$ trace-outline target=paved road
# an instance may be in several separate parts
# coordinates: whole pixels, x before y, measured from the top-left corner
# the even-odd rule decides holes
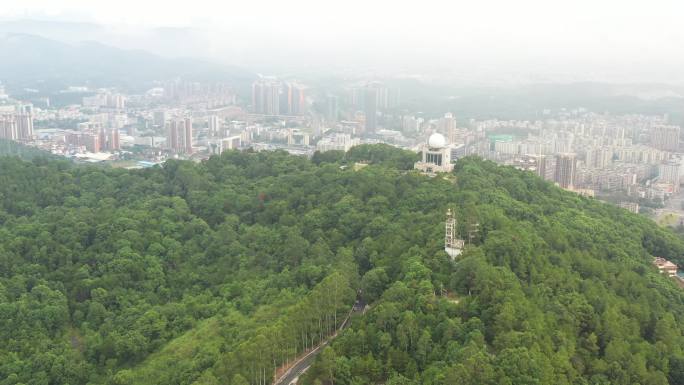
[[[330,340],[328,340],[314,350],[296,364],[286,372],[287,373],[278,380],[274,385],[289,385],[295,383],[301,375],[303,375],[313,363],[316,357],[323,349],[327,345]]]
[[[299,377],[305,373],[312,364],[317,356],[337,335],[337,333],[329,338],[295,364],[283,375],[276,381],[275,381],[273,385],[287,385],[296,384]],[[339,330],[341,330],[347,327],[349,322],[348,321],[352,313],[364,311],[363,310],[365,303],[357,301],[347,317],[343,322]]]

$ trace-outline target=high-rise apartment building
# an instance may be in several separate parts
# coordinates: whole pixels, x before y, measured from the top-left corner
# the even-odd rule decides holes
[[[193,142],[192,118],[185,118],[183,119],[175,119],[167,123],[167,137],[166,148],[180,154],[192,154],[193,150],[192,144]]]
[[[455,120],[452,113],[447,113],[440,119],[439,124],[439,128],[441,132],[443,132],[448,135],[455,127]]]
[[[163,127],[166,123],[167,118],[165,110],[158,110],[154,112],[153,116],[154,124],[159,127]]]
[[[326,118],[330,121],[337,121],[339,116],[338,101],[338,97],[334,95],[328,95],[327,97],[326,112]]]
[[[303,115],[306,111],[306,102],[305,87],[299,84],[291,83],[286,86],[288,87],[290,96],[288,113],[291,115]]]
[[[192,154],[193,152],[193,134],[192,119],[188,117],[187,116],[184,120],[184,126],[185,130],[184,132],[185,138],[184,142],[185,148],[184,150],[186,154]]]
[[[16,115],[17,124],[17,128],[19,139],[29,139],[33,138],[34,125],[33,120],[33,115],[29,112],[24,112]]]
[[[407,115],[402,117],[402,131],[405,133],[412,134],[417,132],[420,130],[420,126],[422,122],[422,119],[411,115]]]
[[[221,122],[219,117],[215,115],[213,115],[209,117],[208,122],[208,128],[209,134],[210,136],[215,137],[220,135],[221,127]]]
[[[121,149],[120,142],[120,134],[118,129],[116,128],[112,128],[109,133],[108,150],[112,150],[114,151],[119,150]]]
[[[254,113],[269,115],[303,115],[306,111],[306,87],[295,82],[281,82],[275,79],[269,78],[263,78],[253,83],[252,90],[252,109]]]
[[[104,128],[100,128],[96,131],[97,133],[99,146],[97,146],[101,149],[107,149],[107,133],[105,129]],[[98,151],[91,151],[94,152],[100,152]]]
[[[85,146],[86,150],[93,153],[97,153],[101,151],[100,135],[93,133],[85,133],[72,139],[73,144]]]
[[[651,128],[651,145],[658,149],[666,151],[675,152],[679,150],[680,133],[681,129],[679,126],[665,125],[659,125]]]
[[[659,165],[658,172],[659,170],[659,181],[663,183],[667,183],[672,184],[675,191],[679,191],[681,168],[681,162],[674,160],[670,160]]]
[[[556,155],[556,160],[554,180],[560,187],[568,189],[574,189],[576,173],[576,154],[566,153]]]
[[[22,112],[19,113],[0,115],[0,138],[12,140],[29,140],[33,138],[33,117],[31,113],[26,113]]]
[[[353,87],[351,90],[349,102],[355,107],[360,108],[364,106],[366,102],[367,89],[372,87],[375,91],[375,96],[378,110],[382,111],[388,109],[396,108],[399,104],[400,100],[400,90],[397,88],[389,88],[381,82],[374,81],[362,87]]]
[[[166,124],[167,135],[166,140],[166,148],[177,151],[179,147],[179,138],[178,121],[175,120],[167,123]]]
[[[594,168],[605,168],[613,162],[613,153],[612,149],[608,148],[592,148],[587,150],[585,159],[585,163],[587,167]]]
[[[378,101],[377,98],[377,89],[372,87],[368,87],[365,91],[364,102],[365,126],[365,130],[366,134],[372,134],[376,132],[377,126]]]
[[[124,109],[125,107],[125,98],[123,95],[119,94],[108,94],[105,96],[106,106],[106,107],[116,109]]]
[[[252,88],[252,111],[257,114],[274,115],[280,115],[280,105],[281,83],[275,79],[263,78],[253,83]]]

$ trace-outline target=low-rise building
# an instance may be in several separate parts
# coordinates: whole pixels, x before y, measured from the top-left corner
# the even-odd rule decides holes
[[[618,204],[618,206],[629,211],[633,213],[639,213],[639,208],[640,210],[639,204],[635,202],[623,201]]]
[[[677,265],[670,261],[664,258],[660,257],[654,257],[653,263],[658,269],[661,273],[666,274],[671,277],[676,276],[678,269]]]

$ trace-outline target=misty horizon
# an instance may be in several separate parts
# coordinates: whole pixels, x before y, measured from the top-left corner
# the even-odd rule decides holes
[[[149,2],[138,4],[131,1],[118,2],[115,6],[76,1],[62,2],[57,6],[41,0],[32,0],[0,10],[0,33],[28,33],[68,43],[90,40],[122,49],[139,49],[167,57],[194,57],[222,64],[241,66],[260,73],[325,74],[365,73],[374,76],[420,77],[475,84],[520,84],[553,82],[684,83],[684,55],[679,48],[684,42],[684,29],[677,23],[678,5],[672,1],[660,1],[647,7],[610,1],[597,5],[583,1],[561,9],[539,1],[526,1],[513,4],[491,1],[476,5],[459,3],[446,5],[431,1],[411,5],[382,2],[366,4],[356,1],[331,6],[309,1],[281,4],[271,1],[217,5],[202,1],[191,7],[181,4]]]

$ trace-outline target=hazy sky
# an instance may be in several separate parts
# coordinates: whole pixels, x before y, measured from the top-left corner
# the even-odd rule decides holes
[[[363,66],[368,68],[413,71],[428,69],[466,74],[489,73],[518,73],[524,76],[571,75],[579,79],[606,76],[623,77],[627,80],[682,80],[684,68],[684,6],[675,0],[634,1],[630,0],[580,0],[570,1],[536,0],[419,1],[355,0],[327,1],[323,0],[177,1],[122,0],[110,1],[76,0],[23,0],[5,1],[0,10],[0,17],[7,19],[32,19],[98,22],[130,36],[144,29],[155,27],[191,27],[208,45],[195,47],[206,56],[237,64],[267,67],[279,64],[292,67]]]

